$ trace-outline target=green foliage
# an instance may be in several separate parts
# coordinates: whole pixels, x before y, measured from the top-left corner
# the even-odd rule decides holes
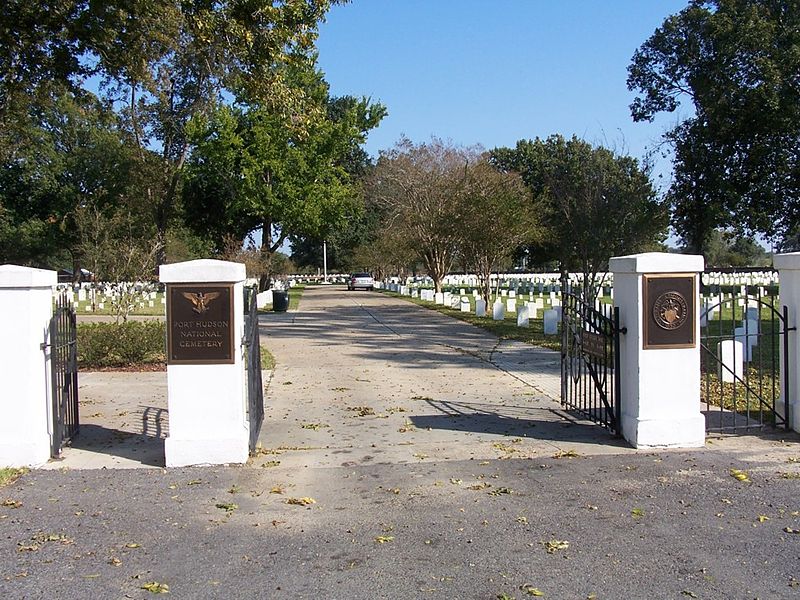
[[[81,368],[121,366],[132,364],[149,363],[160,363],[165,360],[166,352],[165,347],[166,333],[164,321],[131,321],[123,323],[79,323],[78,328],[78,361]]]
[[[263,370],[271,371],[274,370],[276,363],[274,356],[268,349],[261,345],[260,350],[261,366]]]
[[[685,10],[669,17],[636,52],[628,69],[628,88],[640,93],[630,107],[634,120],[651,121],[658,112],[674,112],[684,99],[692,104],[692,115],[665,135],[675,152],[675,179],[669,195],[674,207],[674,226],[692,251],[704,251],[715,227],[734,227],[746,232],[759,233],[779,242],[796,229],[800,217],[800,84],[796,75],[800,70],[800,12],[796,3],[773,0],[693,0]]]
[[[299,126],[295,114],[278,113],[265,104],[254,104],[243,110],[219,105],[207,118],[194,120],[189,127],[190,138],[196,148],[189,162],[183,198],[188,221],[196,231],[209,233],[219,247],[227,235],[240,240],[258,228],[262,233],[261,251],[266,255],[274,253],[287,238],[321,240],[331,233],[344,227],[348,218],[358,213],[359,192],[350,172],[364,169],[360,146],[364,142],[367,132],[378,124],[386,112],[383,106],[364,99],[328,97],[328,87],[314,63],[314,57],[309,57],[286,70],[285,77],[305,93],[309,103],[313,102],[309,117]]]
[[[0,128],[0,204],[4,226],[0,225],[0,259],[31,265],[71,268],[81,264],[84,257],[80,246],[86,239],[77,221],[79,212],[105,214],[117,211],[137,196],[142,179],[133,170],[133,149],[117,125],[115,115],[91,93],[65,93],[30,105],[16,116],[15,121]],[[149,214],[141,201],[134,211],[138,238],[147,237],[141,223]]]
[[[15,481],[22,475],[26,472],[26,469],[4,467],[0,467],[0,487],[11,484]]]
[[[263,105],[277,114],[290,114],[301,132],[319,109],[303,87],[287,81],[286,72],[313,50],[318,25],[331,4],[331,0],[300,0],[197,3],[174,0],[90,2],[78,1],[32,3],[21,0],[9,0],[0,13],[0,157],[14,147],[14,123],[30,114],[32,107],[68,92],[76,96],[85,93],[79,88],[92,74],[102,82],[100,90],[134,150],[134,168],[117,167],[121,180],[143,174],[146,180],[136,206],[146,203],[155,231],[154,240],[159,249],[158,263],[164,262],[167,230],[180,214],[179,200],[184,166],[192,150],[186,124],[209,113],[220,97],[233,97],[239,102]],[[17,227],[30,229],[36,238],[41,238],[37,224],[58,225],[60,214],[48,213],[37,220],[20,219]],[[65,174],[66,169],[55,164],[52,171]]]
[[[771,267],[771,258],[764,248],[751,238],[743,236],[738,236],[717,230],[712,230],[706,244],[704,254],[707,268],[714,267],[733,267],[754,266]]]
[[[516,248],[525,243],[531,243],[540,233],[536,215],[529,208],[529,195],[522,180],[517,174],[498,171],[487,162],[487,155],[482,155],[477,161],[464,166],[466,181],[458,219],[456,223],[461,238],[460,253],[467,262],[467,266],[477,274],[484,300],[490,304],[490,277],[492,272],[500,268]]]
[[[518,172],[532,193],[532,211],[540,215],[544,232],[538,250],[544,257],[556,256],[563,268],[584,273],[584,281],[594,281],[598,274],[606,269],[609,258],[646,249],[666,237],[667,215],[664,205],[659,202],[645,169],[641,168],[637,160],[629,156],[620,156],[603,147],[595,147],[575,137],[567,140],[557,134],[546,139],[520,140],[514,149],[504,148],[492,150],[493,163],[502,170]]]

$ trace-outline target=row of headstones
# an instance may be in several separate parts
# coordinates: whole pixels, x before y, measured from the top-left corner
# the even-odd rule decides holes
[[[714,285],[733,286],[737,285],[760,286],[770,286],[778,284],[779,278],[777,272],[767,272],[727,273],[711,272],[703,275],[703,281],[708,285]]]
[[[518,298],[514,292],[510,291],[505,297],[498,297],[492,307],[492,320],[500,321],[504,320],[506,311],[516,314],[518,327],[530,327],[530,319],[537,319],[541,310],[545,335],[556,335],[558,326],[561,319],[561,301],[556,292],[552,292],[550,298],[551,308],[546,310],[543,298],[535,298],[531,295],[529,300],[517,305]],[[472,304],[464,289],[460,289],[461,294],[454,294],[450,292],[436,292],[432,289],[414,289],[408,286],[393,283],[389,283],[386,288],[399,294],[450,307],[465,313],[472,313]],[[473,293],[475,308],[476,317],[487,317],[487,311],[486,302],[475,289]]]
[[[66,288],[67,299],[77,311],[79,304],[89,302],[84,307],[84,312],[93,312],[92,299],[92,289],[82,286],[77,289],[77,291]],[[94,304],[98,310],[104,310],[107,303],[113,303],[122,295],[113,289],[107,293],[103,292],[94,292]],[[143,293],[136,305],[140,308],[148,307],[153,308],[158,300],[158,292],[153,291]],[[160,300],[161,305],[166,305],[166,298],[162,296]],[[57,293],[62,292],[56,289]]]

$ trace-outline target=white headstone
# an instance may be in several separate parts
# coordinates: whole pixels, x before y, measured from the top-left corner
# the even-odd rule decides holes
[[[544,322],[544,335],[556,335],[558,326],[559,318],[558,311],[551,309],[545,311],[543,316]]]
[[[460,308],[461,312],[471,313],[471,305],[469,299],[466,297],[462,297],[460,300]]]
[[[529,327],[529,309],[527,305],[522,305],[517,308],[517,327]]]
[[[443,305],[444,303],[444,294],[440,292],[436,292],[434,297],[435,301],[435,303],[439,305]]]
[[[507,310],[510,314],[516,312],[516,299],[514,298],[509,297],[506,302]]]
[[[486,304],[485,300],[481,298],[477,298],[475,302],[476,308],[475,307],[476,312],[476,316],[481,317],[486,317]]]
[[[744,351],[742,342],[733,340],[724,340],[719,343],[717,350],[719,363],[719,376],[722,382],[733,383],[737,378],[741,379],[743,376]]]
[[[505,307],[503,302],[498,299],[493,305],[493,320],[500,321],[504,320]]]
[[[272,290],[268,290],[258,293],[256,297],[257,303],[257,308],[262,308],[273,303],[273,294]]]

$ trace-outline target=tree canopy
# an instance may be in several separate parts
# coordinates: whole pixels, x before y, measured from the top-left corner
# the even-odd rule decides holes
[[[557,256],[563,270],[582,272],[590,293],[596,283],[596,276],[606,269],[610,257],[650,248],[666,236],[667,215],[652,186],[647,172],[631,156],[620,156],[603,147],[596,147],[575,137],[567,140],[558,134],[545,139],[520,140],[514,148],[499,148],[491,151],[492,161],[501,170],[518,172],[532,193],[531,210],[540,215],[543,233],[537,249],[545,256]]]
[[[778,243],[790,236],[800,224],[800,37],[800,4],[795,0],[692,0],[686,9],[669,17],[635,53],[628,69],[628,88],[639,93],[630,108],[634,121],[652,120],[658,112],[674,112],[683,101],[689,102],[693,114],[665,135],[675,152],[675,180],[669,194],[674,210],[674,226],[693,251],[701,251],[707,246],[716,227],[763,235]]]
[[[154,237],[159,244],[158,262],[164,262],[169,228],[181,226],[181,190],[186,162],[192,153],[191,126],[215,115],[221,100],[243,106],[258,106],[284,119],[289,118],[299,132],[311,127],[323,109],[314,97],[307,96],[308,88],[286,80],[294,65],[305,63],[313,52],[318,24],[335,0],[250,0],[246,1],[112,0],[106,3],[77,0],[30,2],[23,0],[8,0],[0,11],[0,159],[8,164],[18,157],[19,122],[42,128],[46,123],[45,115],[67,97],[79,102],[99,80],[98,93],[105,110],[113,116],[115,130],[123,143],[131,169],[118,168],[121,181],[139,173],[141,188],[132,196],[118,195],[118,201],[134,203],[130,210],[147,215],[155,227]],[[5,193],[0,206],[3,227],[15,229],[24,219],[32,236],[42,239],[44,230],[13,206]],[[36,198],[36,212],[56,218],[70,211],[40,194]],[[24,259],[28,262],[60,261],[55,257],[29,252]],[[59,160],[69,153],[58,150]]]
[[[306,98],[317,103],[313,108],[315,117],[299,126],[295,119],[260,105],[241,108],[219,105],[208,118],[198,118],[189,125],[190,141],[195,147],[187,168],[187,178],[183,196],[188,222],[198,230],[209,234],[221,248],[227,235],[240,239],[256,230],[261,230],[261,247],[265,255],[273,254],[291,236],[321,239],[356,211],[359,195],[348,169],[370,129],[376,126],[387,112],[385,108],[364,98],[331,98],[321,73],[315,70],[312,56],[307,64],[293,74],[291,80],[304,90]]]

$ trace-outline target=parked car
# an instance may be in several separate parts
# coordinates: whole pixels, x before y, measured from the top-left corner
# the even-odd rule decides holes
[[[374,279],[369,273],[355,273],[350,276],[348,283],[348,290],[352,291],[358,288],[363,288],[371,291],[374,287]]]

